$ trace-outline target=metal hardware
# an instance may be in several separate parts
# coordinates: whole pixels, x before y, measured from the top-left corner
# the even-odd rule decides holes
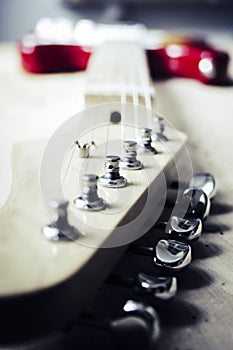
[[[167,225],[166,230],[169,236],[175,239],[181,239],[187,241],[192,241],[196,240],[200,237],[202,230],[202,221],[198,218],[180,218],[176,216],[172,216],[169,221]]]
[[[146,304],[132,300],[128,300],[123,307],[124,315],[110,321],[91,314],[83,314],[76,319],[76,323],[82,326],[105,332],[109,332],[111,337],[113,348],[117,350],[121,349],[126,350],[130,348],[135,349],[142,349],[149,350],[158,339],[160,332],[159,318],[157,313],[154,308]]]
[[[213,175],[212,175],[208,173],[198,173],[193,176],[189,183],[189,187],[197,188],[202,190],[210,199],[214,198],[214,197],[216,193],[216,183],[214,178]]]
[[[132,300],[128,300],[125,304],[123,308],[124,311],[129,314],[133,315],[137,315],[141,317],[145,320],[145,325],[147,328],[147,333],[151,336],[146,339],[150,341],[150,345],[154,344],[158,338],[160,334],[160,324],[158,315],[154,308],[144,303]],[[145,348],[150,347],[144,344]]]
[[[120,157],[115,155],[110,155],[106,157],[105,167],[105,171],[106,171],[105,175],[99,178],[99,184],[106,187],[112,187],[114,188],[123,187],[127,184],[127,180],[122,176],[120,175],[119,170],[119,165]]]
[[[139,140],[140,150],[146,153],[150,153],[157,154],[157,152],[155,148],[151,145],[152,141],[151,135],[152,131],[151,129],[147,128],[141,128],[139,134]]]
[[[79,146],[78,147],[79,153],[79,157],[82,158],[88,158],[90,154],[90,148],[92,145],[96,147],[96,145],[94,141],[92,141],[89,143],[81,143],[77,140],[76,142],[75,140],[75,145]]]
[[[153,120],[152,135],[152,140],[155,141],[168,141],[168,139],[164,134],[165,127],[164,122],[164,118],[160,116],[153,116]]]
[[[193,188],[188,188],[183,192],[178,201],[177,206],[178,210],[181,209],[185,214],[185,218],[200,218],[198,219],[203,220],[209,215],[210,209],[210,200],[205,193],[201,189]]]
[[[137,277],[137,279],[138,285],[134,288],[140,293],[151,295],[159,299],[166,300],[170,299],[176,295],[177,289],[177,281],[176,277],[166,276],[167,277],[161,276],[154,276],[143,273],[139,273]]]
[[[191,261],[191,247],[187,244],[179,241],[173,240],[167,240],[163,239],[158,241],[158,242],[154,247],[142,246],[131,244],[128,250],[129,253],[135,254],[152,257],[153,261],[156,265],[165,267],[171,269],[176,270],[180,270],[187,266]]]
[[[97,183],[98,177],[97,175],[89,174],[85,174],[82,179],[83,180],[82,195],[74,200],[74,204],[78,209],[89,210],[101,210],[105,208],[106,208],[106,203],[103,199],[98,196],[97,189]]]
[[[163,239],[159,241],[155,247],[155,251],[154,262],[156,265],[165,267],[171,269],[176,270],[180,270],[187,266],[191,261],[191,248],[188,244],[174,240],[167,240]]]
[[[167,300],[171,298],[176,294],[177,288],[177,282],[176,277],[164,276],[156,276],[143,273],[139,273],[135,278],[114,274],[110,275],[106,282],[113,285],[119,286],[125,288],[132,288],[136,295],[151,296],[151,297],[163,300]]]
[[[139,160],[137,160],[137,142],[133,141],[124,141],[124,154],[122,160],[122,165],[121,167],[128,170],[137,170],[142,169],[143,165],[141,161]]]
[[[42,228],[42,233],[46,239],[50,240],[51,241],[57,241],[69,239],[73,240],[77,239],[80,235],[76,228],[70,225],[67,218],[67,208],[69,203],[66,201],[62,202],[56,201],[52,201],[51,203],[51,207],[55,209],[57,214],[56,215],[56,219],[52,223],[52,224],[47,225]]]

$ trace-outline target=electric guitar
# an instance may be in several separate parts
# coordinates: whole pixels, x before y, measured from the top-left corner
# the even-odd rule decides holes
[[[145,34],[144,28],[122,26],[123,37],[117,37],[115,30],[93,53],[88,63],[85,86],[85,100],[87,108],[65,122],[54,134],[48,142],[42,140],[17,145],[13,154],[13,181],[11,195],[1,209],[0,230],[1,244],[0,293],[2,342],[17,341],[37,336],[64,326],[92,300],[98,288],[102,284],[130,243],[137,239],[153,226],[164,208],[168,184],[175,178],[182,182],[191,178],[192,166],[185,144],[187,137],[182,133],[177,131],[155,112],[155,93],[150,81],[147,59],[141,41]],[[140,165],[137,170],[130,169],[133,159]],[[98,191],[96,194],[97,178],[98,176]]]

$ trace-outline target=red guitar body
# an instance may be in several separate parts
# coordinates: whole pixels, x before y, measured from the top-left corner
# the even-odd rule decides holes
[[[153,79],[172,77],[182,77],[195,79],[207,84],[218,84],[227,82],[227,71],[229,60],[229,55],[225,52],[214,48],[206,42],[191,39],[175,38],[154,48],[146,49],[151,75]],[[56,72],[79,71],[86,69],[90,55],[96,49],[93,47],[88,47],[75,44],[67,44],[51,43],[41,44],[36,35],[32,33],[24,37],[19,45],[23,68],[31,73],[49,73]]]

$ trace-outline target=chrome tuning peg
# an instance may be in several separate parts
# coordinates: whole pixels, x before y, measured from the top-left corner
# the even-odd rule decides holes
[[[147,304],[140,302],[132,300],[128,300],[124,305],[123,309],[128,315],[126,319],[128,320],[128,326],[123,332],[120,337],[119,333],[121,326],[116,333],[118,341],[117,340],[118,349],[122,349],[121,345],[123,344],[123,349],[135,348],[139,349],[149,349],[155,344],[159,337],[160,333],[160,326],[159,317],[157,313],[153,307]],[[114,326],[117,324],[115,320],[112,324],[112,333],[114,330]],[[128,327],[127,337],[125,332]],[[129,337],[129,333],[131,333],[133,337]],[[127,324],[124,321],[123,324]],[[131,321],[129,324],[129,320]]]
[[[74,204],[78,209],[87,210],[102,210],[106,208],[106,203],[103,199],[98,196],[97,187],[97,183],[98,177],[97,175],[89,174],[85,174],[82,179],[83,180],[82,195],[74,200]]]
[[[216,193],[216,184],[215,179],[212,174],[206,173],[196,173],[192,178],[189,183],[189,187],[193,188],[197,188],[201,190],[206,194],[209,199],[213,199]]]
[[[182,210],[184,212],[185,218],[200,218],[198,219],[203,220],[209,215],[210,209],[210,200],[206,194],[203,190],[196,188],[188,188],[183,192],[178,201],[177,206],[178,210]]]
[[[186,243],[175,240],[160,239],[154,247],[150,247],[140,246],[132,244],[128,249],[129,253],[131,253],[145,256],[149,256],[153,258],[153,262],[158,266],[162,266],[172,270],[177,270],[177,271],[181,270],[187,266],[188,266],[191,261],[191,247]]]
[[[117,350],[127,350],[131,348],[149,350],[154,345],[158,338],[160,333],[160,327],[158,314],[152,307],[146,304],[131,300],[128,300],[123,307],[124,316],[111,320],[98,319],[90,315],[83,315],[76,319],[76,323],[89,328],[93,328],[100,331],[109,332],[112,342],[113,348]]]
[[[155,227],[162,230],[165,230],[166,232],[171,238],[180,240],[189,241],[197,240],[200,236],[202,232],[202,226],[203,228],[202,222],[200,219],[192,218],[181,218],[177,216],[173,215],[169,220],[168,222],[164,221],[160,221],[156,222]]]
[[[186,241],[192,241],[197,240],[200,236],[202,232],[202,221],[198,218],[180,218],[176,216],[172,216],[168,222],[166,227],[166,231],[169,236],[175,239],[180,239]]]
[[[156,115],[154,115],[152,121],[153,125],[152,130],[152,140],[155,141],[168,141],[168,139],[164,134],[165,127],[164,122],[164,118],[160,116]]]
[[[79,152],[79,157],[82,158],[88,158],[90,154],[90,147],[92,146],[96,147],[96,145],[94,141],[92,141],[89,143],[84,143],[80,142],[77,140],[76,139],[75,144],[78,148]]]
[[[177,281],[176,277],[164,276],[156,276],[143,273],[139,273],[135,278],[126,277],[121,275],[113,274],[107,279],[107,283],[113,284],[121,287],[132,288],[136,295],[150,296],[162,300],[167,300],[175,296],[177,289]]]
[[[141,128],[139,132],[139,143],[140,149],[142,152],[156,154],[158,153],[155,148],[151,145],[152,141],[151,134],[152,134],[152,130],[148,128]]]
[[[52,224],[47,225],[42,228],[42,234],[43,234],[45,238],[51,241],[57,241],[69,239],[74,240],[81,236],[80,235],[80,234],[75,227],[71,226],[68,221],[67,214],[67,208],[69,203],[66,201],[61,202],[57,201],[52,201],[50,206],[56,210],[56,217]]]
[[[124,152],[123,157],[121,161],[121,166],[123,169],[132,170],[137,170],[142,169],[143,165],[141,161],[137,159],[137,142],[133,141],[124,141],[123,145],[124,147]]]
[[[161,239],[157,244],[155,248],[154,263],[159,266],[166,267],[170,269],[176,270],[180,270],[188,266],[191,261],[191,248],[188,244],[175,240],[169,240]]]
[[[162,300],[167,300],[172,298],[176,295],[177,289],[177,281],[176,277],[166,276],[154,276],[143,273],[139,273],[137,277],[137,286],[134,288],[140,293],[150,295]]]
[[[99,184],[106,187],[111,187],[115,188],[122,187],[126,186],[127,182],[127,181],[124,177],[120,175],[120,171],[119,167],[120,157],[115,155],[110,155],[106,157],[105,166],[105,168],[106,174],[99,178]]]

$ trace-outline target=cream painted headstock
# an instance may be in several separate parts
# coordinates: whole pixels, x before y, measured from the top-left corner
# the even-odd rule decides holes
[[[35,142],[22,144],[15,146],[13,157],[13,181],[11,195],[1,210],[0,217],[1,262],[0,269],[1,282],[0,287],[0,300],[3,323],[3,338],[7,341],[34,336],[62,326],[85,307],[103,281],[110,272],[128,245],[148,230],[156,221],[164,207],[166,196],[167,186],[177,173],[181,174],[184,167],[189,168],[189,158],[185,148],[186,136],[177,131],[166,123],[165,134],[168,140],[162,139],[155,141],[159,123],[157,114],[153,110],[154,90],[149,81],[145,57],[142,49],[133,43],[122,44],[114,42],[105,45],[93,55],[87,75],[86,86],[86,98],[87,106],[94,105],[65,122],[48,142]],[[138,170],[120,169],[120,175],[127,180],[127,185],[119,188],[111,188],[104,186],[98,186],[98,193],[107,205],[101,210],[85,210],[77,208],[74,201],[84,193],[82,181],[84,174],[95,174],[101,177],[107,172],[104,166],[106,156],[114,155],[124,159],[125,153],[123,142],[128,141],[138,141],[137,158],[144,166]],[[43,227],[53,222],[54,209],[50,207],[51,200],[68,201],[67,221],[79,234],[75,237],[66,232],[68,239],[59,241],[47,240],[42,232]],[[150,144],[157,152],[145,152],[145,147],[148,129],[152,129],[152,140]],[[90,147],[88,158],[80,156],[80,145],[89,145],[93,140],[95,147]],[[114,121],[113,113],[121,117]],[[26,327],[27,333],[22,332]],[[183,165],[179,162],[184,159]]]

